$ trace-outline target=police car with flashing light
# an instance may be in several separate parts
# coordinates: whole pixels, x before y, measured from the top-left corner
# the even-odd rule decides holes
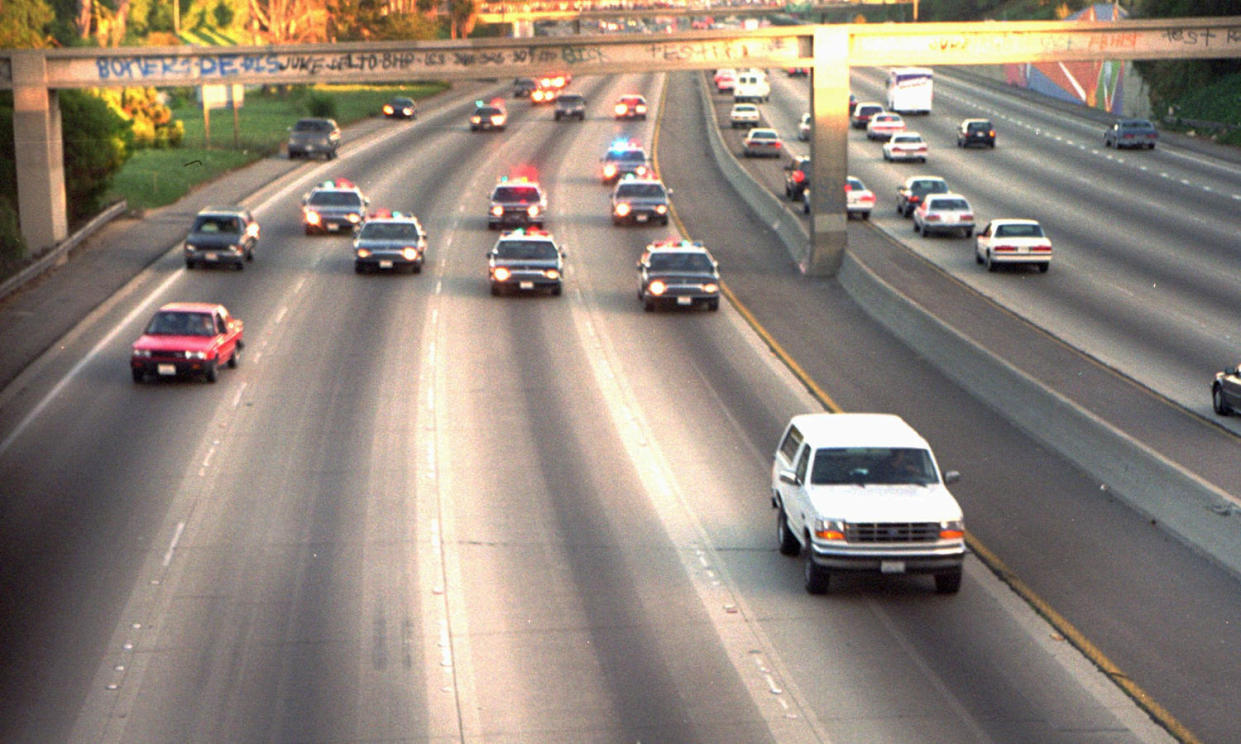
[[[360,273],[382,270],[400,271],[421,272],[427,247],[427,235],[419,221],[414,215],[396,211],[380,210],[369,215],[358,231],[354,240],[355,272]]]
[[[668,197],[670,192],[658,178],[641,178],[631,175],[618,180],[611,197],[611,213],[613,224],[641,224],[657,222],[667,226],[669,219]]]
[[[495,99],[488,103],[481,101],[475,101],[475,109],[471,114],[469,120],[471,131],[485,131],[492,130],[503,131],[507,124],[507,112],[501,99]]]
[[[547,199],[539,184],[525,177],[513,179],[502,177],[491,192],[488,216],[488,228],[495,229],[512,225],[543,227],[547,209]]]
[[[654,170],[646,151],[635,140],[618,140],[611,145],[601,160],[601,180],[603,184],[608,185],[613,183],[627,175],[631,174],[638,177],[654,177]]]
[[[303,223],[306,235],[321,234],[332,232],[353,231],[362,221],[369,201],[355,184],[343,177],[332,180],[321,182],[302,198]]]
[[[678,239],[666,239],[649,244],[638,261],[638,297],[645,311],[650,312],[661,306],[691,307],[699,304],[712,311],[719,310],[720,280],[718,263],[702,243]]]
[[[487,255],[491,295],[499,295],[506,292],[547,290],[554,295],[561,295],[563,287],[564,261],[566,253],[548,232],[535,228],[522,228],[503,233]]]

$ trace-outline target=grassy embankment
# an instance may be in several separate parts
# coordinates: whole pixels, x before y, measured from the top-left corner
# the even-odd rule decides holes
[[[287,129],[298,117],[309,116],[307,88],[298,88],[286,93],[265,93],[257,90],[247,91],[244,105],[237,112],[237,135],[235,141],[233,113],[230,108],[210,110],[210,148],[207,141],[202,113],[193,98],[178,97],[171,104],[174,117],[184,122],[185,133],[181,148],[149,149],[136,151],[113,180],[112,193],[116,198],[126,198],[131,210],[153,208],[174,202],[196,185],[209,181],[230,170],[278,152],[287,138]],[[330,97],[336,107],[333,117],[342,125],[380,114],[381,106],[394,96],[402,95],[421,100],[448,88],[444,83],[417,83],[401,86],[317,86],[311,89],[318,97]]]

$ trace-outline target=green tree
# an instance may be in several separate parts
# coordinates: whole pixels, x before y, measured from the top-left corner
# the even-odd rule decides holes
[[[81,90],[66,90],[59,93],[62,122],[66,196],[70,221],[79,220],[96,214],[102,206],[102,200],[110,186],[113,178],[129,157],[132,151],[133,131],[128,121],[113,111],[105,100]]]
[[[0,48],[17,49],[41,48],[47,46],[50,28],[55,18],[54,10],[43,0],[5,0],[2,4],[3,12],[0,16]]]
[[[1143,79],[1150,87],[1150,97],[1153,110],[1161,115],[1184,97],[1228,75],[1241,73],[1241,59],[1205,59],[1201,60],[1148,60],[1135,63]],[[1136,0],[1131,15],[1136,18],[1162,18],[1230,16],[1237,14],[1237,0]]]

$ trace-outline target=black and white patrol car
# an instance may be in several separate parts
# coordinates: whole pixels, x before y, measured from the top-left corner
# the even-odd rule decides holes
[[[506,292],[547,290],[554,295],[562,294],[565,251],[559,247],[551,235],[540,229],[523,228],[503,233],[487,255],[490,290],[492,295],[499,295]]]
[[[412,273],[421,273],[427,246],[427,235],[416,216],[397,211],[381,210],[369,215],[358,231],[354,240],[355,270],[358,274],[380,270],[405,271]]]
[[[684,307],[703,306],[712,311],[718,310],[721,290],[718,263],[702,243],[676,239],[652,242],[646,248],[637,263],[638,277],[638,297],[645,311],[650,312],[661,306],[679,306]]]

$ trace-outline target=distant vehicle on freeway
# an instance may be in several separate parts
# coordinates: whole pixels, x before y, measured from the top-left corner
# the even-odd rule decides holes
[[[335,120],[327,118],[304,118],[299,120],[290,128],[286,147],[289,158],[306,157],[315,154],[321,154],[327,159],[335,159],[341,138],[341,131]]]
[[[662,306],[689,307],[700,305],[711,311],[719,309],[720,283],[718,263],[702,243],[672,238],[654,242],[648,245],[637,263],[638,273],[638,297],[645,311],[650,312]]]
[[[530,291],[549,290],[552,295],[561,295],[563,286],[564,252],[549,233],[537,228],[522,228],[503,233],[487,256],[490,290],[492,295],[498,295],[510,291]]]
[[[160,379],[183,377],[201,377],[211,383],[216,382],[218,366],[227,362],[229,367],[237,367],[243,346],[243,321],[231,316],[223,305],[203,302],[176,302],[163,305],[152,318],[141,336],[132,344],[130,364],[133,381],[140,384],[152,375]]]
[[[915,161],[925,163],[928,155],[928,144],[920,133],[906,131],[893,134],[883,146],[883,156],[886,161]]]
[[[742,154],[746,157],[780,157],[783,151],[783,144],[776,130],[768,128],[752,128],[747,133],[742,142]]]
[[[485,131],[490,130],[503,131],[507,124],[507,111],[500,102],[494,101],[487,103],[478,100],[469,120],[471,131]]]
[[[559,121],[564,118],[575,118],[579,121],[584,121],[586,113],[586,100],[583,95],[575,93],[563,93],[557,98],[554,113],[554,120]]]
[[[948,193],[946,194],[928,194],[913,212],[913,230],[924,237],[940,233],[956,233],[965,238],[972,237],[975,225],[973,210],[966,198],[958,194]]]
[[[760,111],[757,105],[752,103],[735,103],[730,112],[730,122],[731,128],[737,128],[739,127],[750,128],[758,126],[761,122],[761,116]]]
[[[669,221],[668,197],[670,192],[658,178],[639,178],[635,176],[626,176],[618,181],[611,198],[611,217],[614,224],[641,224],[658,222],[663,225],[667,225]]]
[[[785,177],[785,196],[791,201],[801,201],[804,191],[809,187],[812,173],[811,164],[811,157],[803,156],[794,159],[784,167]]]
[[[643,96],[635,94],[621,96],[613,108],[614,118],[619,119],[634,119],[645,120],[647,116],[647,102]]]
[[[899,113],[920,114],[928,114],[932,111],[933,101],[933,84],[934,74],[932,70],[927,68],[908,67],[889,70],[886,84],[887,110]]]
[[[867,138],[871,140],[878,140],[887,141],[893,134],[904,131],[906,127],[903,117],[897,114],[889,112],[883,112],[872,115],[867,124],[866,128]]]
[[[985,265],[988,271],[996,271],[999,266],[1005,264],[1028,264],[1036,266],[1040,272],[1048,272],[1053,253],[1052,243],[1035,219],[994,219],[976,237],[975,262]]]
[[[415,215],[387,210],[378,210],[367,217],[354,239],[355,272],[359,274],[374,271],[383,271],[421,273],[427,246],[427,235]]]
[[[876,201],[876,196],[860,179],[854,176],[847,176],[845,185],[846,197],[846,211],[848,218],[856,215],[862,219],[868,220]]]
[[[339,178],[322,182],[314,187],[302,200],[302,219],[306,235],[352,230],[362,222],[369,200],[358,187],[346,178]]]
[[[406,97],[395,97],[387,103],[382,108],[383,113],[386,118],[392,118],[411,119],[416,118],[417,112],[416,103],[412,98]]]
[[[965,119],[959,125],[957,131],[957,147],[968,147],[976,144],[994,148],[996,144],[996,133],[993,123],[987,119]]]
[[[1212,402],[1214,411],[1221,416],[1227,416],[1241,409],[1241,369],[1237,366],[1231,366],[1215,374],[1212,386]]]
[[[1139,148],[1154,149],[1158,140],[1158,132],[1150,121],[1143,119],[1122,119],[1113,123],[1104,133],[1104,143],[1106,147],[1125,148]]]
[[[853,129],[866,129],[872,117],[877,114],[883,113],[884,109],[883,105],[875,102],[860,102],[855,105],[851,114],[850,122]]]
[[[925,196],[932,193],[949,193],[949,186],[944,179],[938,176],[922,175],[915,175],[908,178],[897,190],[896,211],[904,217],[910,217],[913,211]]]
[[[207,266],[228,264],[239,270],[244,269],[244,262],[253,260],[260,233],[259,224],[248,209],[238,206],[205,207],[197,214],[183,245],[183,253],[187,270],[200,266]]]
[[[812,114],[808,113],[802,113],[798,127],[798,139],[801,141],[809,141],[812,132],[813,122]]]

